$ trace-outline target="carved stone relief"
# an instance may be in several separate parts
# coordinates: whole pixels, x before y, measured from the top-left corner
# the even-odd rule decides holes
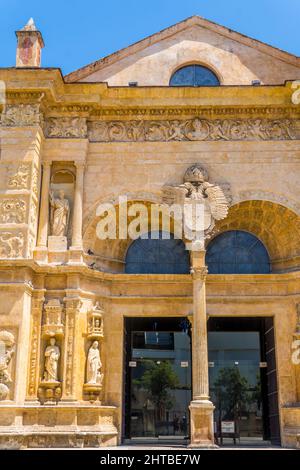
[[[9,223],[15,223],[17,224],[25,222],[26,212],[26,203],[24,200],[11,198],[12,199],[5,199],[0,202],[0,223],[4,224]]]
[[[39,125],[43,122],[43,117],[40,111],[40,104],[21,104],[19,105],[6,105],[1,117],[1,124],[4,126],[32,126]]]
[[[15,351],[14,349],[15,343],[14,335],[6,330],[2,330],[0,333],[0,400],[4,400],[8,398],[10,390],[10,387],[12,383],[12,379],[10,369],[10,365],[13,355]]]
[[[20,232],[1,231],[0,234],[0,258],[19,258],[23,256],[23,251],[25,243],[25,238],[23,232],[19,231]]]
[[[16,170],[15,168],[8,170],[8,182],[7,184],[8,188],[13,189],[27,189],[28,187],[30,175],[30,170],[31,164],[29,163],[20,163]]]
[[[46,122],[45,129],[45,133],[47,137],[63,138],[85,138],[87,134],[87,127],[85,118],[75,117],[65,117],[61,118],[49,118]]]
[[[50,299],[44,306],[44,313],[43,324],[42,329],[44,337],[61,336],[64,334],[63,313],[63,307],[59,299]]]
[[[165,120],[149,121],[145,120],[125,121],[94,121],[88,122],[88,137],[90,141],[98,142],[121,141],[202,141],[206,140],[211,141],[216,141],[220,140],[227,141],[231,140],[235,141],[246,140],[287,140],[296,139],[299,132],[293,121],[285,119],[281,120],[259,119],[243,119],[236,120],[225,119],[211,120],[196,118],[187,120]]]

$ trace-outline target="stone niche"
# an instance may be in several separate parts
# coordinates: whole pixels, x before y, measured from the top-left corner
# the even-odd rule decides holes
[[[104,375],[102,370],[103,366],[101,359],[101,345],[103,338],[103,315],[104,311],[97,301],[93,308],[87,313],[87,324],[86,355],[86,359],[85,382],[83,386],[83,394],[84,400],[101,403],[102,387]]]
[[[49,214],[50,214],[48,242],[49,262],[67,262],[67,250],[71,243],[72,229],[72,219],[74,195],[75,169],[71,164],[63,164],[53,163],[52,167],[49,199],[50,209]]]
[[[64,312],[63,305],[59,299],[51,299],[46,302],[44,306],[42,328],[41,368],[39,388],[38,393],[39,399],[42,404],[49,403],[56,403],[60,400],[62,391],[62,381],[61,383],[62,369],[61,365],[62,357],[62,349],[64,334]]]

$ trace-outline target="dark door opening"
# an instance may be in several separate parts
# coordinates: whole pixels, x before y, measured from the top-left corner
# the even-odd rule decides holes
[[[211,399],[216,407],[214,415],[215,432],[220,444],[229,444],[236,443],[256,445],[268,441],[274,444],[280,444],[280,434],[277,387],[273,321],[272,317],[264,318],[222,318],[209,318],[208,327],[209,373]]]
[[[124,437],[128,439],[172,439],[183,440],[189,438],[189,414],[188,409],[191,399],[191,345],[188,319],[173,317],[171,318],[127,318],[124,325],[126,349],[125,360],[125,378],[124,382],[125,390],[124,416],[125,426]]]

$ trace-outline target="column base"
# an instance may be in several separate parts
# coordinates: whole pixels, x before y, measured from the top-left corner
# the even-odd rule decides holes
[[[36,262],[41,263],[47,264],[48,262],[48,248],[45,246],[40,247],[39,246],[35,248],[33,252],[33,257]]]
[[[191,439],[189,447],[192,448],[203,448],[210,449],[219,447],[215,444],[214,437],[213,415],[214,407],[213,403],[208,400],[192,400],[189,407],[190,411],[191,431]]]
[[[83,251],[82,247],[71,246],[69,249],[69,264],[80,264],[80,265],[84,264],[83,259]]]

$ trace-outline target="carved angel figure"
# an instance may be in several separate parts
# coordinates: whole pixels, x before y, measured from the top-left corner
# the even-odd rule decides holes
[[[227,216],[229,203],[222,189],[219,185],[213,184],[208,182],[208,175],[206,170],[196,163],[185,172],[184,183],[178,186],[165,186],[163,189],[163,202],[169,205],[178,204],[184,207],[183,213],[185,229],[185,234],[192,232],[204,232],[205,236],[209,234],[213,228],[216,220],[222,220]],[[192,208],[198,205],[203,207],[199,211]]]

